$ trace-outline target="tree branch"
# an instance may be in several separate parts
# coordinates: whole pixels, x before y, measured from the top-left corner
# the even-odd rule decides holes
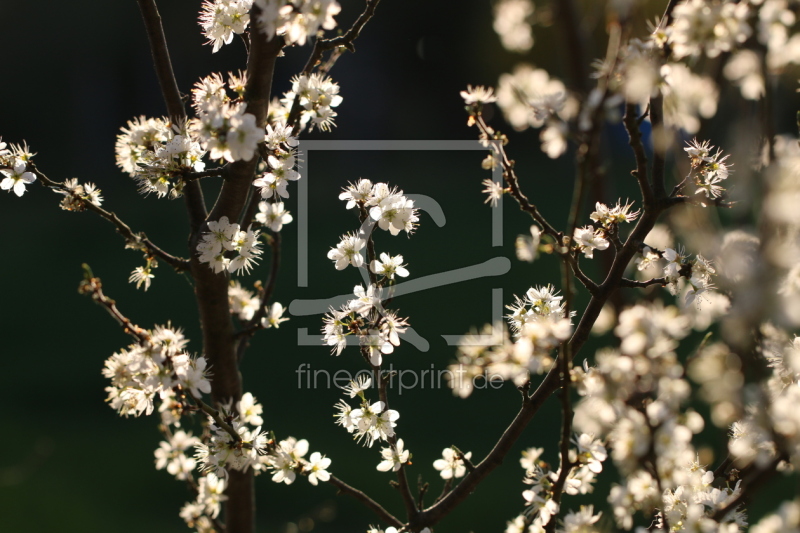
[[[725,505],[714,512],[711,518],[718,522],[723,519],[729,513],[733,511],[745,502],[745,500],[753,496],[753,491],[757,490],[764,483],[775,474],[780,463],[786,458],[779,456],[762,469],[755,472],[748,480],[742,489],[740,494]]]
[[[273,294],[277,278],[280,262],[281,240],[279,232],[272,232],[271,237],[271,265],[267,280],[261,294],[259,307],[251,320],[247,323],[243,329],[236,334],[237,340],[237,361],[241,361],[252,337],[257,331],[264,328],[261,322],[266,313],[266,309],[270,302]]]
[[[136,233],[115,214],[86,200],[79,199],[84,209],[95,213],[112,223],[116,227],[117,231],[125,240],[128,247],[141,250],[161,260],[179,272],[187,271],[189,267],[189,260],[173,256],[156,245],[142,233]],[[50,179],[36,168],[35,164],[29,163],[28,170],[34,173],[43,185],[57,192],[67,195],[72,194],[63,182],[57,182]]]
[[[155,0],[137,0],[145,25],[156,72],[168,113],[172,121],[179,124],[186,120],[186,112],[174,74],[160,15]],[[184,189],[184,195],[186,199],[192,233],[196,233],[206,218],[207,212],[202,191],[198,183],[196,181],[187,183]]]
[[[84,279],[79,286],[79,292],[83,294],[89,294],[93,300],[106,310],[123,328],[125,332],[131,335],[142,345],[150,342],[151,336],[149,332],[134,323],[119,311],[114,300],[106,296],[103,292],[101,279],[94,276],[89,265],[83,264]],[[190,397],[199,408],[211,417],[218,426],[230,434],[235,441],[241,441],[240,435],[227,423],[223,419],[218,411],[205,403],[202,399],[194,395],[188,390],[184,390],[185,394]]]
[[[598,285],[582,271],[579,265],[578,258],[570,254],[564,254],[562,257],[566,263],[570,266],[572,272],[575,276],[588,291],[592,295],[596,294],[598,289]]]
[[[661,200],[667,197],[665,186],[665,167],[666,163],[664,151],[658,145],[658,136],[662,134],[664,130],[663,115],[663,97],[660,93],[650,99],[650,108],[649,112],[652,126],[652,135],[654,143],[653,155],[652,182],[652,189],[656,199]]]
[[[441,500],[419,514],[417,523],[411,525],[426,526],[433,526],[441,520],[467,498],[475,489],[503,460],[530,421],[549,397],[558,389],[561,383],[559,366],[554,366],[548,373],[532,395],[523,399],[523,404],[519,412],[489,453],[476,467],[474,471],[466,476],[457,487]],[[661,212],[671,205],[666,201],[656,203],[652,208],[645,207],[635,227],[626,240],[621,250],[616,253],[612,266],[603,282],[592,297],[569,341],[570,357],[575,358],[588,338],[592,327],[609,297],[620,285],[624,271],[641,243],[655,224]]]
[[[367,0],[365,8],[351,27],[345,34],[334,38],[326,39],[317,39],[311,54],[305,66],[300,75],[310,75],[320,62],[325,51],[328,51],[338,47],[343,47],[352,52],[356,51],[355,50],[353,43],[359,36],[367,22],[374,16],[375,10],[380,0]],[[301,110],[299,103],[300,95],[298,94],[292,104],[286,123],[290,127],[295,131],[300,116]],[[329,65],[325,71],[329,70],[333,65]]]
[[[380,518],[387,523],[397,528],[403,527],[403,523],[386,510],[386,509],[376,502],[363,492],[349,485],[332,474],[328,482],[332,485],[338,488],[340,492],[351,496],[359,501],[374,512]]]
[[[646,288],[650,286],[655,285],[665,286],[669,283],[667,279],[663,277],[659,278],[653,278],[649,280],[643,281],[633,280],[625,278],[620,280],[620,288]]]
[[[193,395],[189,390],[183,391],[191,398],[200,409],[213,419],[216,424],[225,431],[233,438],[235,442],[241,442],[241,436],[229,424],[224,421],[219,412],[219,411],[208,405],[199,398]]]
[[[570,344],[563,341],[557,363],[560,375],[561,387],[562,421],[560,447],[560,467],[559,474],[552,488],[552,500],[559,505],[559,511],[565,485],[573,466],[569,456],[570,446],[570,439],[572,434],[573,412],[570,394],[571,390],[571,375],[570,371],[572,358],[570,354]],[[565,295],[571,294],[571,279],[566,264],[562,263],[562,275]],[[556,529],[557,515],[551,517],[545,528],[546,533],[554,533]],[[572,297],[566,297],[565,313],[568,315],[572,306]]]
[[[582,19],[577,13],[574,0],[559,0],[556,7],[556,13],[560,20],[561,32],[565,39],[565,45],[569,52],[568,66],[571,72],[572,81],[579,92],[584,94],[588,92],[588,81],[589,77],[586,63],[585,44],[586,40],[582,27]]]
[[[630,172],[637,180],[645,206],[654,202],[654,195],[648,179],[647,164],[647,159],[643,143],[636,110],[636,104],[626,103],[626,110],[623,121],[629,136],[629,143],[634,153],[636,161],[636,170]]]
[[[514,163],[509,159],[501,141],[492,139],[493,131],[486,123],[481,115],[473,115],[482,136],[489,140],[492,144],[492,149],[500,156],[499,159],[503,169],[503,176],[509,187],[509,192],[519,204],[521,209],[530,214],[533,219],[543,228],[545,233],[553,237],[556,242],[556,248],[560,250],[562,243],[563,234],[555,229],[541,214],[536,206],[530,203],[529,199],[522,192],[519,186],[518,178],[514,170]]]
[[[147,343],[150,339],[150,334],[144,329],[135,324],[118,310],[115,300],[108,297],[102,292],[102,283],[100,278],[94,276],[91,269],[88,264],[83,264],[84,278],[79,285],[79,293],[91,295],[92,300],[102,307],[122,326],[124,331],[132,336],[140,343]]]

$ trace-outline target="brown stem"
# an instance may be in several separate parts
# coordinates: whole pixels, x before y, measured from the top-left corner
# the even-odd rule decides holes
[[[500,162],[503,169],[503,176],[508,186],[508,190],[512,196],[520,205],[520,209],[526,212],[543,228],[544,232],[552,237],[556,242],[556,247],[560,248],[562,244],[562,238],[563,234],[555,229],[541,214],[536,206],[530,202],[526,195],[521,191],[518,178],[514,169],[514,162],[509,159],[505,150],[500,141],[492,141],[494,150],[498,153]],[[493,130],[487,125],[481,115],[474,116],[477,125],[482,134],[491,140]]]
[[[238,401],[242,393],[242,381],[238,366],[238,357],[233,322],[229,311],[228,296],[229,276],[222,274],[216,274],[205,264],[200,263],[196,254],[192,251],[192,272],[196,281],[195,288],[202,326],[205,355],[214,370],[214,378],[212,382],[212,396],[216,402]],[[256,125],[265,127],[275,61],[282,47],[282,40],[277,38],[267,41],[265,33],[252,29],[247,71],[248,79],[245,95],[246,111],[256,116]],[[238,220],[252,182],[258,158],[254,156],[250,161],[238,161],[231,164],[216,203],[209,216],[209,220],[218,220],[225,215],[230,220]],[[254,517],[255,504],[252,471],[230,473],[225,514],[228,533],[251,533],[255,530]],[[251,17],[256,18],[258,8],[254,7]]]
[[[567,235],[572,236],[576,227],[583,208],[585,190],[589,182],[597,182],[601,166],[600,155],[601,134],[604,123],[605,102],[610,93],[608,88],[609,76],[614,70],[619,52],[621,37],[621,30],[619,24],[612,24],[609,28],[609,38],[604,62],[606,75],[599,78],[597,89],[593,90],[601,95],[599,101],[594,104],[595,108],[589,108],[591,127],[583,136],[583,140],[578,150],[577,159],[578,170],[576,177]],[[588,87],[584,82],[582,87],[585,97],[581,112],[585,112],[589,102]],[[572,53],[580,54],[579,59],[584,66],[583,48],[580,47]],[[574,6],[566,7],[570,2],[564,1],[561,10],[574,10]],[[581,68],[583,79],[587,79],[585,68]],[[582,33],[573,38],[578,39],[582,38]],[[579,22],[575,22],[575,26],[579,26]]]
[[[188,182],[184,190],[189,210],[192,234],[190,238],[191,270],[196,282],[195,289],[202,325],[204,354],[213,368],[212,395],[216,402],[238,401],[242,393],[241,378],[238,367],[233,325],[228,306],[228,276],[214,273],[208,266],[200,263],[194,249],[206,220],[206,213],[198,180]],[[267,41],[266,35],[256,29],[252,31],[247,67],[248,81],[245,94],[246,110],[255,116],[258,127],[265,127],[275,61],[282,47],[282,40],[277,38]],[[187,115],[172,70],[161,21],[154,0],[138,0],[146,25],[158,77],[170,116],[174,120],[181,120]],[[229,220],[238,220],[252,181],[258,158],[254,157],[249,161],[238,161],[230,166],[220,194],[209,218],[215,221],[226,215]],[[251,533],[254,529],[254,497],[252,472],[235,472],[231,472],[227,490],[226,515],[228,533]],[[251,16],[257,18],[258,7],[254,7]]]

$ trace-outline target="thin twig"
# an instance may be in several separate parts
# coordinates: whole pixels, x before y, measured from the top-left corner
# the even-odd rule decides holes
[[[252,319],[236,334],[237,342],[237,361],[241,361],[252,337],[258,330],[266,328],[262,323],[262,318],[265,317],[267,308],[272,298],[276,282],[280,264],[281,256],[281,240],[279,232],[271,232],[270,238],[271,256],[271,264],[267,280],[260,295],[259,306]]]
[[[235,442],[241,442],[241,437],[230,424],[226,423],[220,414],[219,411],[208,405],[199,398],[195,396],[189,390],[184,389],[185,393],[191,398],[200,409],[212,418],[217,425],[229,434],[233,438]]]
[[[501,142],[492,140],[492,148],[500,156],[499,161],[503,169],[503,176],[508,186],[508,190],[520,206],[520,209],[526,212],[543,228],[545,233],[551,236],[556,242],[556,249],[561,250],[563,234],[557,231],[543,216],[535,205],[531,203],[525,194],[521,191],[518,178],[514,169],[514,164],[509,158]],[[493,131],[486,123],[481,115],[477,115],[475,118],[476,123],[482,135],[488,139],[492,139]]]
[[[151,336],[148,331],[135,324],[116,307],[116,302],[103,293],[101,280],[93,275],[89,266],[84,263],[84,279],[79,286],[79,292],[90,295],[92,299],[107,311],[123,328],[125,332],[131,335],[142,345],[150,342]],[[232,436],[235,441],[241,441],[241,437],[229,424],[224,421],[218,411],[204,402],[198,397],[192,394],[188,389],[184,389],[184,393],[191,398],[198,407],[212,418],[218,425]]]
[[[367,0],[365,8],[348,31],[342,35],[334,38],[326,39],[317,39],[311,54],[305,66],[300,75],[309,76],[320,62],[324,52],[340,47],[342,47],[352,52],[356,51],[355,50],[353,43],[359,36],[367,22],[374,16],[375,10],[380,0]],[[301,112],[301,107],[299,103],[300,95],[296,95],[286,121],[287,126],[292,128],[295,131]],[[327,65],[326,72],[330,69],[332,65]]]
[[[650,99],[650,116],[652,128],[652,135],[654,142],[652,176],[652,187],[653,193],[656,199],[660,200],[667,197],[665,186],[665,169],[666,163],[664,151],[659,145],[658,138],[664,134],[665,128],[663,118],[663,97],[660,93]]]
[[[377,516],[387,523],[397,528],[403,527],[403,523],[389,512],[382,506],[363,492],[349,485],[332,474],[327,482],[336,487],[341,492],[351,496],[373,511]]]
[[[571,237],[578,225],[578,221],[582,213],[585,193],[588,182],[596,180],[601,165],[599,160],[600,154],[601,133],[604,125],[603,116],[605,109],[605,102],[610,93],[608,83],[610,75],[614,70],[619,52],[621,36],[620,24],[612,24],[609,29],[609,38],[604,62],[605,68],[605,74],[599,78],[597,87],[593,92],[600,95],[599,99],[592,101],[587,93],[588,89],[585,84],[582,88],[584,100],[581,112],[589,115],[590,129],[582,134],[582,141],[577,152],[577,170],[566,234]],[[561,1],[561,11],[575,11],[571,1]],[[566,32],[576,31],[580,24],[575,20],[572,25],[573,29]],[[581,53],[582,46],[578,46],[578,50],[573,50],[573,53]],[[582,34],[573,38],[580,41]],[[584,73],[584,80],[588,77]],[[587,113],[587,108],[592,113]],[[582,64],[585,59],[581,58]]]
[[[649,114],[651,122],[651,128],[654,141],[654,157],[652,173],[652,188],[656,199],[661,200],[667,197],[664,180],[665,166],[665,160],[664,155],[657,145],[656,139],[664,132],[663,113],[663,96],[660,91],[655,97],[651,97],[649,105]],[[664,14],[659,22],[657,30],[664,29],[671,24],[673,17],[673,11],[679,0],[669,0],[665,10]],[[663,56],[668,59],[671,54],[671,48],[668,42],[663,46]]]
[[[104,294],[102,290],[102,283],[100,278],[94,276],[90,268],[87,264],[83,264],[84,274],[84,278],[79,287],[80,294],[87,294],[91,296],[92,300],[105,309],[123,328],[124,332],[129,334],[135,338],[138,343],[147,343],[150,339],[150,334],[144,329],[135,324],[123,314],[119,310],[116,306],[116,302]]]
[[[598,285],[581,270],[577,256],[570,254],[563,254],[562,258],[570,267],[572,272],[575,276],[588,291],[592,295],[596,294],[598,289]]]
[[[578,14],[574,0],[560,0],[556,7],[556,13],[560,20],[560,33],[564,35],[565,45],[568,51],[569,57],[568,66],[571,72],[571,80],[578,91],[584,94],[588,92],[588,73],[585,49],[586,37],[582,24],[583,18]]]
[[[189,260],[173,256],[156,245],[142,233],[136,233],[114,213],[81,198],[81,204],[84,209],[95,213],[112,223],[116,227],[118,232],[126,241],[127,247],[144,251],[170,265],[177,271],[181,272],[189,270]],[[72,194],[64,183],[51,180],[32,163],[28,165],[28,170],[34,173],[43,185],[57,192],[67,195]]]
[[[406,475],[405,465],[403,463],[397,471],[396,474],[398,481],[398,488],[401,494],[409,523],[414,523],[419,512],[413,497]],[[387,392],[388,378],[383,375],[380,365],[372,365],[373,381],[378,389],[379,398],[383,405],[384,412],[389,410],[388,391]],[[398,438],[396,433],[387,439],[392,447],[396,449]],[[362,355],[369,361],[369,357],[366,348],[362,348]]]

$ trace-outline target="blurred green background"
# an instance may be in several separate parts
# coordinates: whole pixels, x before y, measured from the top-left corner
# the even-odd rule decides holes
[[[131,269],[142,264],[141,256],[126,250],[110,225],[91,215],[60,211],[57,195],[33,186],[23,198],[0,196],[4,284],[0,310],[2,369],[0,385],[0,531],[179,532],[187,530],[176,513],[189,497],[183,484],[154,469],[153,451],[160,441],[156,417],[122,419],[104,404],[103,361],[130,341],[104,311],[76,293],[83,261],[90,264],[122,311],[144,328],[169,321],[185,330],[192,351],[200,352],[198,319],[190,283],[163,265],[147,294],[126,283]],[[140,197],[133,182],[114,167],[114,137],[127,120],[139,115],[162,116],[164,112],[136,2],[15,2],[1,1],[3,73],[0,79],[0,134],[7,143],[26,140],[38,154],[37,166],[54,180],[76,177],[99,184],[107,207],[172,253],[186,256],[186,218],[183,202]],[[414,237],[378,235],[377,250],[403,254],[413,278],[476,264],[500,255],[512,259],[511,273],[501,278],[477,279],[395,299],[396,308],[432,346],[423,354],[406,343],[385,359],[399,369],[444,369],[456,353],[439,335],[462,334],[491,320],[491,288],[502,287],[506,304],[533,285],[560,282],[556,262],[548,257],[530,265],[514,260],[514,239],[531,225],[511,201],[505,203],[503,247],[491,248],[491,216],[479,183],[491,174],[479,168],[483,152],[437,152],[315,152],[306,156],[311,174],[309,213],[309,287],[297,288],[297,223],[284,228],[283,261],[275,298],[287,306],[293,299],[324,298],[348,292],[361,279],[353,268],[337,273],[325,255],[341,234],[357,228],[357,220],[336,197],[346,183],[363,176],[437,199],[448,221],[440,228],[425,213]],[[357,54],[342,57],[332,73],[344,97],[333,133],[307,135],[311,139],[473,139],[458,92],[470,84],[491,84],[520,60],[527,60],[570,82],[563,66],[567,59],[562,33],[555,26],[535,28],[536,46],[524,58],[504,51],[491,27],[491,3],[487,0],[384,1],[356,44]],[[282,437],[308,438],[312,449],[333,458],[331,471],[400,514],[402,506],[386,474],[376,472],[380,448],[362,449],[331,418],[340,392],[334,389],[298,390],[296,369],[304,362],[314,369],[358,371],[362,363],[354,348],[335,359],[324,346],[297,346],[298,328],[319,332],[321,317],[296,317],[278,329],[258,333],[242,365],[245,387],[265,405],[265,425]],[[482,458],[517,412],[519,393],[509,384],[499,390],[478,391],[465,401],[453,397],[449,390],[415,390],[391,400],[401,415],[397,430],[414,455],[410,475],[431,482],[430,494],[438,495],[443,483],[430,464],[452,443]],[[312,487],[303,479],[288,487],[257,478],[258,530],[269,533],[363,531],[378,520],[366,509],[328,486]],[[506,462],[439,529],[445,531],[498,531],[523,508],[519,451],[530,446],[546,446],[545,460],[557,465],[558,404],[551,400],[532,423]],[[160,5],[179,86],[185,93],[200,76],[243,68],[246,54],[239,40],[212,55],[195,23],[200,2],[181,1]],[[566,222],[573,172],[569,155],[553,162],[539,152],[537,132],[510,135],[524,189],[549,219],[560,226]],[[628,173],[634,164],[621,125],[608,125],[604,131],[611,188],[607,200],[636,195]],[[291,76],[301,69],[311,48],[289,48],[276,73],[275,94],[289,89]],[[589,55],[604,54],[602,3],[588,2],[584,22],[598,31]],[[339,23],[346,27],[362,9],[362,2],[343,0]],[[790,131],[795,103],[785,98],[775,113],[785,118],[780,131]],[[603,501],[609,482],[607,475],[597,484],[596,499]],[[248,285],[267,274],[264,265],[241,282]],[[717,117],[707,131],[722,132],[728,123]],[[601,343],[594,339],[578,357],[587,358]],[[653,2],[648,16],[663,10],[662,2]],[[287,207],[296,214],[296,187]],[[566,505],[576,506],[587,499],[567,498]]]

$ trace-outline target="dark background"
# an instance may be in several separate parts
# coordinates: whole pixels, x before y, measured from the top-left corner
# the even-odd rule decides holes
[[[177,512],[189,496],[183,484],[154,469],[153,452],[160,440],[155,416],[123,420],[104,404],[103,361],[130,341],[104,312],[76,292],[83,262],[89,263],[124,313],[144,328],[169,321],[185,330],[192,351],[200,352],[198,319],[190,282],[161,265],[147,294],[126,283],[130,271],[143,263],[140,256],[124,249],[112,226],[92,215],[61,212],[55,195],[35,185],[20,199],[10,195],[0,198],[3,289],[0,317],[2,368],[0,375],[0,531],[169,532],[186,530]],[[0,76],[0,134],[7,143],[26,140],[38,154],[37,165],[53,180],[75,177],[100,185],[108,208],[171,252],[186,256],[186,218],[183,202],[140,197],[133,182],[113,165],[115,134],[133,116],[165,114],[136,2],[0,2],[2,69]],[[361,279],[353,268],[337,273],[324,254],[358,223],[336,198],[342,186],[360,177],[389,182],[408,192],[433,196],[443,208],[448,223],[439,229],[426,214],[412,239],[379,234],[377,250],[404,254],[413,278],[475,264],[497,256],[512,258],[512,271],[504,278],[470,281],[396,299],[400,311],[432,345],[426,354],[406,344],[385,359],[401,369],[443,369],[456,353],[439,335],[464,333],[491,320],[491,287],[503,287],[505,304],[534,285],[559,282],[557,263],[549,257],[530,265],[514,260],[513,241],[530,223],[509,200],[505,206],[504,247],[490,247],[491,209],[483,204],[481,152],[316,152],[306,157],[310,170],[310,287],[299,290],[296,283],[296,222],[284,228],[284,258],[275,297],[285,305],[297,298],[324,298],[349,291]],[[308,135],[313,139],[474,139],[458,92],[468,84],[492,84],[522,58],[569,82],[563,34],[555,27],[535,27],[535,49],[524,57],[504,51],[491,27],[491,3],[486,0],[445,1],[385,0],[356,44],[357,54],[342,57],[332,73],[344,97],[333,133]],[[330,470],[400,514],[401,502],[388,482],[392,475],[376,472],[379,446],[362,451],[332,419],[333,405],[341,396],[337,389],[298,390],[296,369],[303,363],[332,372],[362,368],[355,349],[333,359],[325,347],[297,346],[297,327],[319,332],[321,317],[298,317],[256,337],[242,366],[246,388],[265,405],[265,425],[282,437],[308,438],[312,447],[334,459]],[[398,432],[414,455],[411,480],[422,474],[436,496],[443,483],[431,464],[451,443],[482,458],[517,411],[519,394],[509,385],[499,390],[478,391],[466,401],[454,398],[449,390],[418,390],[393,398],[392,407],[401,411]],[[298,527],[320,531],[363,531],[378,519],[352,499],[336,496],[330,486],[311,487],[303,478],[288,487],[257,478],[258,526],[261,532],[293,532]],[[508,460],[439,529],[446,531],[498,531],[523,508],[519,451],[529,446],[547,446],[544,458],[556,465],[557,403],[549,402],[529,427]],[[181,1],[160,5],[178,83],[185,93],[200,76],[244,67],[244,47],[238,40],[212,55],[195,20],[200,2]],[[511,149],[528,195],[557,226],[566,222],[573,172],[570,156],[553,162],[539,153],[537,133],[513,134]],[[609,175],[620,180],[614,195],[635,197],[628,174],[633,162],[619,125],[604,130]],[[275,95],[285,91],[310,52],[308,47],[288,49],[276,72]],[[337,20],[345,28],[363,7],[361,1],[341,1],[344,10]],[[603,9],[591,1],[584,23],[602,33]],[[609,482],[605,475],[596,490],[602,508]],[[591,58],[605,53],[603,39],[589,46]],[[265,265],[241,282],[248,284],[265,276]],[[567,497],[565,505],[575,508],[586,499]],[[296,215],[296,185],[287,206]],[[599,344],[588,345],[578,359],[587,358]],[[662,2],[655,2],[646,14],[659,12]]]

